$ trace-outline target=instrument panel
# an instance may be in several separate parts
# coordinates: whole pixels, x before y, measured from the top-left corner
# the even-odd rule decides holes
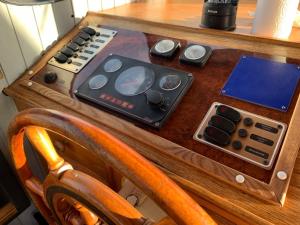
[[[119,113],[129,119],[133,119],[150,126],[157,128],[161,128],[163,124],[174,110],[181,99],[188,90],[193,80],[192,74],[166,67],[140,61],[117,55],[109,55],[75,92],[76,96],[85,99],[103,107]]]

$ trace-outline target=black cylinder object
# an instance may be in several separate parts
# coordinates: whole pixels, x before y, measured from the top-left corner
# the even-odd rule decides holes
[[[236,16],[238,4],[238,0],[205,0],[204,3],[203,8],[201,25],[202,27],[218,29],[225,30],[234,30],[236,27]]]

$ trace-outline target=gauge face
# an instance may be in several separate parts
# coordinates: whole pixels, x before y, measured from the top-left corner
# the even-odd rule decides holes
[[[115,82],[115,89],[121,94],[127,96],[134,96],[143,93],[149,89],[152,85],[155,79],[155,76],[154,71],[148,68],[141,66],[134,66],[122,72],[118,77]]]
[[[90,79],[88,85],[89,83],[89,88],[92,89],[99,89],[105,86],[108,81],[108,78],[105,76],[101,74],[99,75],[97,75]]]
[[[121,68],[123,64],[121,60],[117,59],[111,59],[105,63],[104,66],[104,71],[110,73],[116,72],[117,71]]]
[[[172,50],[175,46],[175,45],[174,41],[170,40],[162,40],[158,42],[155,46],[155,50],[159,53],[166,53]]]
[[[181,82],[181,80],[179,76],[177,75],[167,75],[163,77],[160,80],[159,85],[161,89],[171,91],[169,90],[174,90],[180,86]]]
[[[184,54],[187,59],[193,60],[197,60],[201,58],[206,54],[206,50],[203,46],[197,45],[193,45],[189,47],[185,50]]]

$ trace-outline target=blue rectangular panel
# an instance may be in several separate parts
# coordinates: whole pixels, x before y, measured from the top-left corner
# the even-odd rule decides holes
[[[265,59],[249,56],[242,56],[228,79],[221,92],[223,95],[228,96],[249,102],[282,111],[287,111],[293,97],[300,77],[300,67],[297,65],[277,62]]]

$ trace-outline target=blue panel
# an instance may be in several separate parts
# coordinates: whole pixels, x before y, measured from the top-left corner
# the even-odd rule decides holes
[[[227,81],[221,92],[223,95],[228,96],[256,104],[282,111],[287,111],[297,86],[300,76],[300,67],[296,65],[284,63],[281,63],[265,59],[248,56],[243,56],[238,63]]]

